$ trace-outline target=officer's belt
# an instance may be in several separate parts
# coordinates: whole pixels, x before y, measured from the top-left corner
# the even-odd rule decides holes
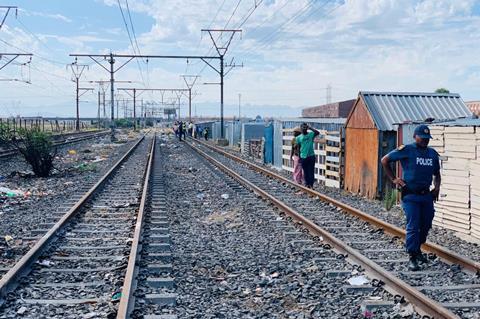
[[[408,195],[412,194],[419,195],[425,195],[430,193],[430,190],[427,188],[419,190],[413,190],[406,188],[408,187],[403,187],[401,191],[402,195],[402,197]]]

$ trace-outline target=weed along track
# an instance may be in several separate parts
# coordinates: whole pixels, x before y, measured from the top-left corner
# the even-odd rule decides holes
[[[81,317],[94,318],[98,317],[106,318],[116,313],[117,304],[121,297],[121,289],[128,260],[131,239],[139,206],[144,176],[148,161],[150,147],[153,141],[150,135],[138,141],[124,157],[62,217],[53,226],[17,264],[6,273],[0,282],[2,302],[1,313],[7,317],[44,318],[77,318]]]

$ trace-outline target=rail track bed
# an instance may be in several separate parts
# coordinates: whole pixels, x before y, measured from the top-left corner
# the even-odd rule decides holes
[[[138,209],[151,138],[145,138],[119,161],[116,169],[112,169],[105,175],[102,183],[97,183],[93,193],[85,196],[72,208],[66,203],[69,209],[35,245],[0,281],[3,304],[0,310],[0,318],[110,318],[116,314],[117,303],[121,298],[121,289],[130,251],[131,239]],[[11,288],[17,288],[7,294]]]
[[[183,144],[165,142],[155,153],[150,199],[146,204],[143,239],[139,242],[146,247],[140,250],[137,271],[135,290],[130,293],[134,296],[130,309],[133,318],[362,318],[365,311],[382,308],[380,313],[392,317],[400,310],[392,308],[396,298],[378,285],[369,289],[360,289],[347,283],[344,279],[365,273],[361,268],[353,264],[320,240],[300,231],[267,202],[261,200],[253,193]],[[171,245],[165,245],[161,263],[151,258],[152,235],[168,234]],[[150,223],[156,219],[162,224],[162,230],[156,230]],[[161,178],[157,167],[161,156]],[[167,302],[166,296],[172,297]]]
[[[414,287],[413,291],[415,298],[411,298],[410,302],[423,312],[436,311],[435,317],[444,317],[479,318],[480,308],[480,279],[477,274],[467,271],[445,259],[430,254],[428,264],[422,265],[422,270],[415,272],[411,272],[406,269],[407,255],[404,250],[402,241],[388,234],[384,234],[383,230],[355,217],[348,215],[334,204],[325,202],[313,197],[282,181],[260,174],[249,167],[221,154],[209,147],[193,142],[192,146],[210,161],[219,163],[223,170],[229,169],[268,194],[275,200],[286,206],[327,232],[343,242],[387,272],[388,276],[400,279],[410,291]],[[305,236],[301,231],[290,228],[284,235],[290,238],[301,238]],[[421,297],[427,301],[432,302],[431,309],[418,302]],[[386,308],[394,306],[388,302],[379,303],[379,307]],[[374,289],[371,284],[366,284],[364,288],[369,291]],[[344,276],[349,277],[351,272],[345,272]],[[373,275],[377,279],[384,280],[386,279]],[[478,266],[475,262],[471,261],[471,264]],[[418,291],[423,294],[417,295]]]
[[[0,278],[24,255],[28,252],[31,247],[83,197],[114,164],[132,148],[139,139],[135,139],[110,150],[107,159],[97,164],[98,169],[94,171],[75,174],[68,174],[52,177],[48,179],[28,179],[22,181],[26,189],[40,185],[55,193],[42,197],[32,196],[28,198],[21,198],[20,202],[7,208],[0,209],[0,235],[9,235],[13,237],[14,244],[10,246],[0,246]],[[3,205],[9,206],[8,202]]]

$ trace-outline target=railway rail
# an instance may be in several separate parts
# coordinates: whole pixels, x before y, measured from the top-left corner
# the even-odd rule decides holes
[[[385,284],[386,289],[403,297],[413,304],[418,312],[432,318],[477,318],[480,308],[480,281],[478,274],[480,268],[478,263],[432,243],[427,243],[423,248],[430,252],[430,262],[419,272],[410,272],[405,270],[407,256],[402,246],[403,230],[372,217],[367,214],[342,203],[329,198],[317,192],[295,184],[287,179],[209,144],[191,141],[187,143],[198,153],[210,162],[242,184],[268,200],[297,224],[308,230],[311,234],[327,242],[351,260],[365,269],[369,277]],[[368,290],[374,287],[363,287]],[[298,189],[304,191],[299,194]]]
[[[116,313],[115,305],[121,298],[121,289],[127,264],[133,231],[139,207],[143,201],[142,185],[148,182],[146,172],[150,166],[150,149],[147,140],[154,140],[144,136],[137,141],[122,158],[118,160],[112,168],[65,213],[59,219],[14,266],[0,279],[0,311],[7,315],[21,315],[28,318],[49,317],[81,317],[85,316],[106,317]]]
[[[108,131],[96,131],[94,132],[90,132],[72,133],[60,135],[54,135],[54,146],[59,146],[66,145],[79,142],[90,139],[105,136],[111,133]],[[4,150],[0,149],[0,158],[5,158],[13,156],[19,153],[15,150]]]

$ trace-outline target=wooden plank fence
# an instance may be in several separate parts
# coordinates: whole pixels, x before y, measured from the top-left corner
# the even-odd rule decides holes
[[[463,127],[431,125],[431,133],[433,138],[429,144],[441,155],[441,166],[442,181],[440,197],[439,201],[435,203],[435,207],[436,211],[433,223],[438,226],[449,229],[478,238],[480,238],[480,184],[478,180],[480,177],[480,127],[468,126],[470,127]]]
[[[320,135],[315,139],[314,148],[316,162],[315,165],[315,177],[316,181],[323,185],[330,187],[339,188],[343,188],[344,164],[344,142],[340,132],[336,132],[320,130]],[[287,171],[293,172],[293,164],[290,160],[291,146],[291,142],[293,138],[293,129],[283,129],[282,162],[282,168]]]

